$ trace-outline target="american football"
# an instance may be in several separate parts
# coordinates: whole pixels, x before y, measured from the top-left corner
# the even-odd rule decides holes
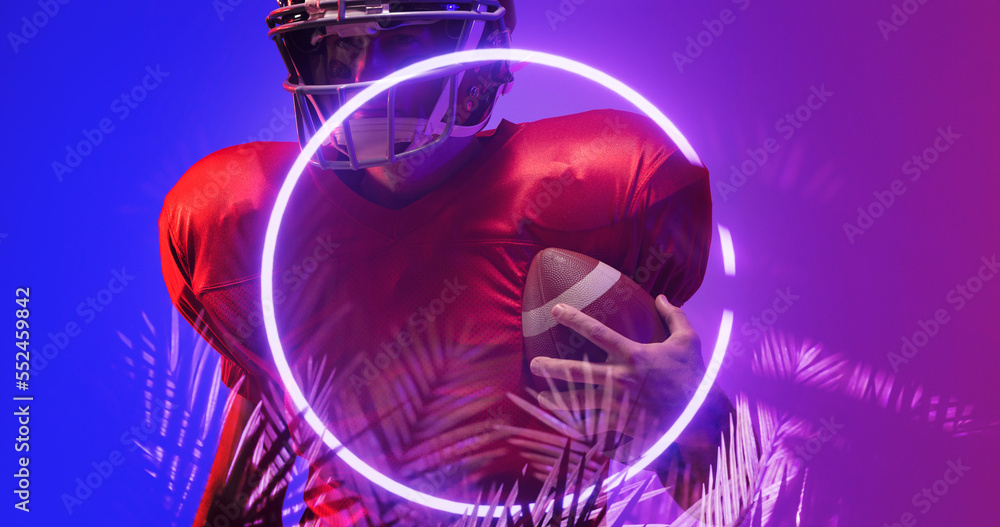
[[[574,331],[556,322],[550,313],[555,304],[562,303],[575,307],[624,336],[638,342],[652,343],[665,341],[669,333],[655,307],[653,297],[631,279],[605,263],[583,254],[556,248],[547,248],[538,253],[530,264],[522,299],[522,324],[525,354],[528,362],[539,356],[583,361],[584,356],[591,362],[605,362],[607,353]],[[536,387],[543,388],[548,384],[543,378],[535,376]]]

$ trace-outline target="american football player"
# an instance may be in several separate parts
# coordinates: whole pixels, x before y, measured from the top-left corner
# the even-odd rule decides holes
[[[630,390],[642,378],[650,388],[634,402],[647,415],[676,415],[704,371],[698,338],[679,307],[696,292],[705,273],[712,230],[708,170],[690,162],[654,123],[633,113],[600,110],[520,124],[503,120],[495,130],[484,131],[500,97],[512,86],[511,64],[499,62],[449,68],[406,81],[366,104],[325,139],[289,203],[274,263],[276,315],[290,366],[317,412],[348,449],[367,454],[366,463],[422,492],[468,502],[491,486],[519,484],[523,496],[539,489],[552,430],[517,403],[527,399],[552,412],[564,411],[548,387],[533,385],[531,372],[571,381],[591,379],[604,389]],[[264,232],[279,189],[304,144],[340,106],[371,83],[422,59],[459,50],[508,47],[516,21],[513,0],[449,3],[403,0],[281,0],[266,22],[289,73],[284,86],[293,96],[299,143],[259,142],[226,148],[204,158],[187,171],[166,198],[160,220],[161,266],[174,305],[222,356],[222,380],[240,394],[230,410],[196,524],[208,524],[225,511],[225,490],[241,434],[256,403],[281,391],[261,320],[260,273]],[[672,336],[664,343],[633,343],[571,307],[556,306],[555,318],[608,351],[608,364],[524,358],[520,301],[528,266],[535,254],[551,246],[591,255],[630,276],[654,296]],[[422,524],[417,512],[355,474],[330,453],[309,456],[307,444],[290,445],[311,464],[303,525]],[[730,413],[729,401],[716,392],[691,427],[666,454],[703,483]],[[699,484],[672,493],[685,506],[697,498]],[[639,442],[642,434],[632,420],[623,434]],[[206,189],[225,181],[224,190],[205,200]]]

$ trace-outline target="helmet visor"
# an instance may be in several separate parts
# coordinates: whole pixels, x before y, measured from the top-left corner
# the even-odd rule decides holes
[[[431,23],[409,23],[386,29],[376,23],[331,25],[286,32],[281,37],[296,73],[302,84],[315,86],[344,84],[376,81],[399,69],[428,58],[456,51],[462,28],[462,21],[438,21]]]
[[[312,93],[309,98],[323,118],[327,118],[348,100],[367,85],[411,64],[458,50],[463,21],[437,21],[430,23],[413,22],[385,29],[376,23],[365,23],[323,26],[287,32],[281,37],[300,83],[307,86],[345,87],[332,93]],[[425,119],[429,117],[444,88],[442,78],[402,82],[395,90],[394,117]],[[387,97],[383,95],[368,102],[353,117],[386,117]]]

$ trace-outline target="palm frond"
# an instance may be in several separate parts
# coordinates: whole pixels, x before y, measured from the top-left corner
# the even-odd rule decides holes
[[[336,489],[310,498],[313,507],[346,496],[370,506],[371,517],[400,524],[480,527],[624,525],[639,518],[677,527],[700,525],[796,525],[797,518],[824,516],[835,526],[836,515],[810,475],[810,468],[791,446],[817,433],[816,425],[779,408],[735,394],[736,413],[698,502],[684,511],[669,496],[671,491],[693,485],[689,469],[673,464],[664,483],[641,477],[612,489],[601,488],[618,449],[628,457],[629,442],[602,432],[601,412],[549,412],[515,395],[470,391],[463,373],[492,366],[488,345],[455,349],[438,342],[427,342],[401,357],[403,367],[391,390],[371,390],[369,402],[381,409],[375,421],[345,429],[344,444],[371,442],[373,463],[393,467],[402,480],[435,482],[436,490],[477,480],[492,460],[516,450],[527,460],[522,477],[541,483],[540,491],[527,495],[523,486],[478,488],[474,498],[493,512],[503,503],[506,513],[496,518],[470,514],[458,519],[394,498],[343,466],[297,415],[288,415],[280,390],[273,389],[255,409],[238,450],[249,463],[231,465],[231,475],[251,470],[260,476],[242,513],[249,520],[276,519],[270,504],[287,494],[296,471],[294,449],[316,468],[293,494],[310,489]],[[129,351],[125,361],[141,389],[144,423],[156,432],[139,443],[154,481],[177,525],[196,509],[224,413],[218,356],[192,330],[190,343],[182,337],[177,312],[173,313],[169,333],[159,333],[143,312],[147,331],[139,335],[119,334]],[[838,395],[916,419],[948,434],[959,435],[977,431],[972,407],[951,396],[928,395],[923,387],[902,380],[892,373],[825,350],[822,346],[775,332],[770,335],[752,357],[752,373],[761,378],[785,381],[797,387]],[[324,359],[306,364],[302,384],[313,408],[333,408],[330,418],[335,418],[334,387],[344,381]],[[504,398],[535,420],[536,428],[499,422],[488,425],[470,422]],[[511,513],[512,505],[534,503],[534,508]],[[580,492],[592,485],[599,489],[584,499]],[[464,467],[454,473],[441,473],[450,464]]]
[[[128,351],[123,355],[130,377],[138,382],[136,398],[141,401],[143,416],[142,428],[154,430],[143,440],[135,438],[135,444],[142,450],[147,472],[153,479],[154,491],[161,496],[164,510],[172,515],[173,524],[184,523],[184,515],[192,515],[201,497],[199,492],[212,463],[211,454],[221,427],[221,408],[216,404],[220,393],[220,363],[217,355],[200,339],[194,339],[182,349],[179,315],[173,310],[165,345],[157,345],[157,330],[145,312],[140,312],[147,331],[131,338],[119,331],[119,337]]]
[[[170,515],[172,525],[189,525],[200,504],[207,477],[211,469],[223,421],[236,396],[236,390],[230,391],[220,382],[221,362],[219,356],[192,327],[187,334],[177,311],[172,308],[169,332],[161,334],[145,312],[141,313],[146,331],[132,338],[119,331],[118,336],[128,349],[123,358],[131,378],[137,381],[138,399],[142,401],[144,418],[142,426],[155,430],[143,440],[134,440],[142,452],[146,471],[152,478],[153,491],[161,496],[164,513]],[[255,464],[248,468],[261,471],[260,484],[248,493],[248,510],[260,508],[262,502],[274,503],[277,496],[286,490],[278,483],[289,477],[289,452],[274,446],[282,442],[279,425],[263,425],[281,416],[272,406],[266,408],[259,406],[241,444]],[[248,467],[231,467],[230,472],[246,471]],[[302,513],[293,507],[287,511],[290,516]],[[166,340],[166,345],[157,345],[160,339]],[[254,514],[242,511],[249,518]]]
[[[961,402],[955,396],[927,395],[923,387],[917,384],[900,380],[896,375],[869,364],[852,360],[842,354],[826,352],[821,345],[805,341],[799,345],[795,338],[772,330],[763,341],[761,348],[753,354],[752,372],[762,378],[788,381],[802,387],[844,396],[859,402],[869,403],[933,426],[946,433],[957,436],[974,432],[973,405]]]

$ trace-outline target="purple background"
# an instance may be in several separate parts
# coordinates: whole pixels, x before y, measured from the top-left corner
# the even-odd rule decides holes
[[[879,369],[892,371],[887,357],[941,308],[951,318],[915,357],[899,367],[898,379],[975,406],[978,426],[998,421],[997,400],[1000,279],[990,281],[959,311],[946,295],[975,275],[982,259],[1000,254],[1000,169],[996,156],[1000,60],[995,36],[1000,7],[981,2],[974,7],[929,0],[885,39],[877,23],[893,15],[893,0],[809,3],[714,0],[696,3],[542,0],[521,3],[514,45],[579,59],[625,81],[661,108],[685,134],[713,174],[716,221],[732,229],[737,253],[737,277],[724,277],[718,245],[704,287],[687,307],[705,342],[714,342],[721,307],[736,310],[734,344],[759,345],[743,327],[773,304],[778,288],[800,297],[773,327]],[[21,2],[4,17],[9,46],[1,52],[7,74],[5,155],[10,161],[0,211],[1,292],[12,298],[14,287],[31,286],[33,338],[37,349],[72,321],[82,328],[32,380],[31,516],[1,505],[18,525],[168,525],[164,508],[135,452],[69,515],[60,497],[120,445],[119,436],[142,419],[140,393],[122,371],[125,349],[117,332],[136,340],[145,330],[144,311],[158,328],[168,327],[171,307],[160,273],[156,223],[165,193],[193,162],[220,148],[272,135],[268,125],[278,123],[277,140],[294,140],[294,129],[271,117],[291,111],[291,97],[279,87],[285,71],[262,21],[272,2],[90,3],[70,0],[52,16],[41,16],[42,4]],[[726,391],[744,390],[796,408],[810,419],[837,418],[850,449],[821,456],[814,473],[842,494],[841,525],[889,525],[910,511],[919,525],[987,524],[1000,513],[1000,476],[995,434],[950,438],[871,406],[816,394],[785,391],[752,379],[745,355],[722,375]],[[624,101],[583,79],[529,65],[498,114],[516,122],[595,108],[629,108]],[[972,467],[926,515],[911,504],[912,495],[941,478],[950,459]],[[898,179],[908,189],[853,243],[843,229]],[[51,165],[107,118],[115,128],[60,182]],[[941,127],[961,137],[915,182],[903,164],[932,145]],[[91,320],[77,306],[101,290],[122,266],[136,278]],[[813,86],[834,93],[789,139],[776,128],[778,121],[807,102]],[[780,148],[733,193],[719,186],[770,137]],[[158,67],[169,75],[124,117],[115,100]],[[727,8],[734,18],[717,37],[702,33]],[[681,69],[676,60],[700,36],[705,47]],[[1,424],[7,449],[16,433],[12,416]],[[34,35],[21,18],[46,20]],[[3,471],[16,470],[12,451],[6,451]],[[13,326],[14,303],[8,299],[6,319]],[[14,45],[11,34],[33,35]]]

